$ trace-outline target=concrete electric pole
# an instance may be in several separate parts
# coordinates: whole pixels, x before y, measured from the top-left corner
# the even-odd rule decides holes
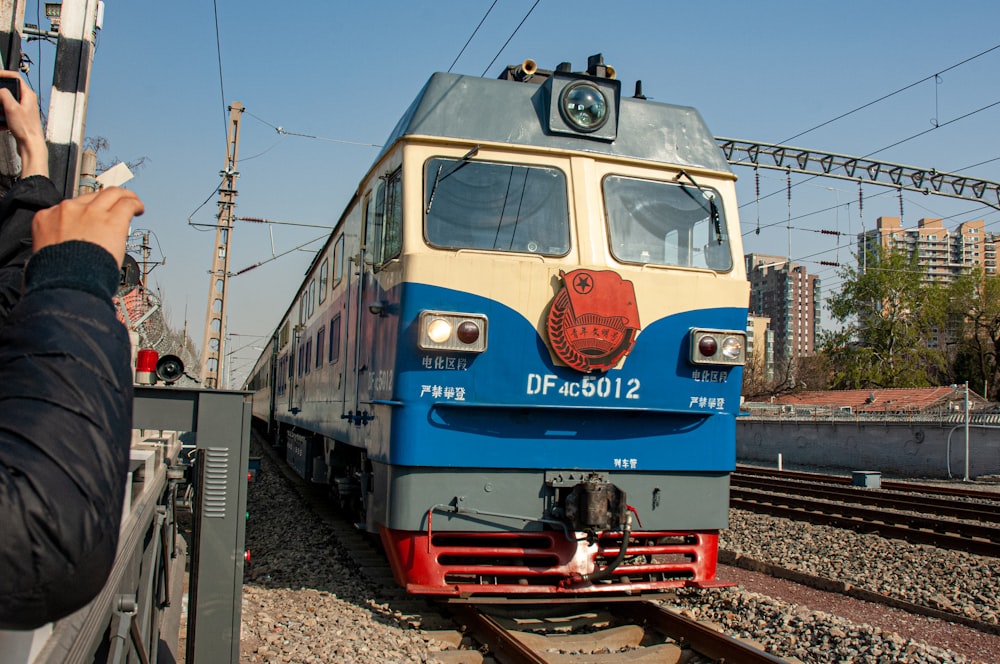
[[[80,175],[80,165],[84,135],[91,67],[94,55],[96,32],[100,28],[103,5],[99,0],[63,0],[59,14],[59,36],[55,60],[46,134],[49,150],[50,178],[65,198],[73,198],[77,193]]]
[[[225,335],[224,324],[226,320],[231,230],[233,223],[236,187],[240,124],[243,105],[236,101],[230,107],[227,153],[220,188],[218,219],[210,280],[201,365],[201,383],[204,388],[220,389],[221,362],[225,351]]]

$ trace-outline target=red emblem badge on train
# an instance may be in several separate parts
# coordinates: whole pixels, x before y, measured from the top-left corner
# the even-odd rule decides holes
[[[552,349],[567,365],[582,372],[605,371],[612,367],[631,350],[640,325],[634,289],[632,282],[624,280],[615,272],[578,269],[568,273],[560,272],[564,287],[554,297],[547,316],[547,330]]]

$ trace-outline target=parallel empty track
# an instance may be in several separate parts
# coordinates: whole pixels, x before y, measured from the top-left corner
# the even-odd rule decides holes
[[[731,477],[730,506],[736,508],[865,532],[874,532],[882,536],[1000,558],[1000,495],[977,491],[971,497],[982,502],[969,502],[969,491],[953,493],[951,499],[922,496],[924,486],[897,482],[884,482],[881,489],[849,487],[850,478],[838,478],[847,481],[829,482],[827,477],[814,474],[742,469]]]

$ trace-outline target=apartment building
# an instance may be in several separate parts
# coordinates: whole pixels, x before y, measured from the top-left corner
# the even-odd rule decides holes
[[[916,252],[918,263],[925,272],[924,280],[928,282],[949,282],[972,267],[982,267],[987,274],[997,275],[997,259],[996,248],[1000,238],[997,233],[986,232],[983,220],[964,222],[952,230],[945,228],[941,218],[925,218],[918,220],[916,228],[903,228],[899,217],[884,216],[876,219],[876,228],[858,235],[858,250],[860,259],[863,263],[870,249],[877,247],[902,249],[909,254]]]
[[[751,314],[769,318],[773,337],[773,358],[777,362],[815,354],[820,322],[821,280],[815,275],[809,274],[804,266],[781,257],[759,254],[747,254],[745,258],[747,274],[751,285],[749,309]]]

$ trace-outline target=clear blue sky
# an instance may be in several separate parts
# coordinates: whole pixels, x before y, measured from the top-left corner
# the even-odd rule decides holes
[[[328,0],[291,3],[238,0],[108,1],[92,74],[87,134],[108,138],[112,148],[101,157],[149,160],[129,186],[144,199],[148,211],[134,226],[152,229],[168,262],[152,273],[153,286],[161,289],[175,328],[188,319],[190,334],[200,346],[206,306],[213,234],[189,228],[188,219],[211,225],[217,209],[214,191],[225,156],[226,105],[237,100],[246,106],[240,151],[237,215],[311,224],[333,224],[378,150],[361,144],[380,144],[431,72],[448,70],[493,0],[346,2]],[[714,134],[777,143],[1000,44],[1000,5],[994,1],[954,2],[669,2],[662,0],[587,3],[541,0],[505,46],[536,0],[499,0],[452,71],[494,78],[504,65],[532,57],[545,69],[567,60],[582,70],[588,55],[601,52],[616,69],[627,95],[641,78],[647,97],[699,108]],[[899,215],[899,199],[894,192],[866,199],[860,220],[854,183],[818,179],[795,185],[789,210],[783,173],[761,170],[761,194],[779,193],[756,203],[753,170],[737,167],[745,250],[792,256],[820,275],[828,292],[839,284],[835,269],[818,265],[819,260],[850,262],[854,240],[819,234],[820,228],[857,233],[879,215]],[[790,141],[797,146],[862,156],[953,119],[999,101],[1000,48],[871,107]],[[878,159],[1000,180],[1000,159],[1000,148],[997,105],[873,156]],[[253,336],[269,334],[296,289],[313,254],[300,250],[231,280],[229,314],[230,350],[255,343]],[[945,217],[947,226],[982,217],[990,230],[1000,230],[1000,213],[973,204],[904,193],[904,225],[914,225],[919,217]],[[234,230],[231,267],[235,271],[272,256],[272,240],[267,228],[239,222]],[[24,48],[35,64],[30,79],[48,104],[54,46],[32,42]],[[274,226],[273,249],[279,254],[323,233],[319,229]],[[255,353],[245,348],[234,357],[237,375]],[[275,125],[293,132],[346,142],[278,135]],[[866,197],[881,193],[881,187],[865,187]],[[29,3],[27,20],[34,23],[35,3]]]

